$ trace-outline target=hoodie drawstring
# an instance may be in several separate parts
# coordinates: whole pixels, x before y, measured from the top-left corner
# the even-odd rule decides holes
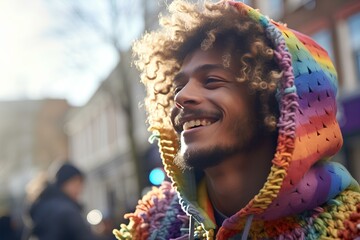
[[[194,226],[194,220],[192,216],[190,216],[189,229],[189,240],[194,240],[194,231],[195,233],[194,229],[195,231]]]
[[[247,240],[248,238],[249,233],[253,219],[254,215],[249,215],[246,220],[245,226],[242,235],[241,240]],[[190,216],[189,225],[189,240],[194,240],[194,231],[195,233],[194,224],[194,220],[192,216]]]
[[[243,232],[241,239],[242,240],[247,240],[248,238],[249,233],[251,226],[254,215],[249,215],[247,218],[245,226]]]

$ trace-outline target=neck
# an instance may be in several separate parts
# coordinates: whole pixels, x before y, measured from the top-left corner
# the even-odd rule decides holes
[[[246,206],[249,201],[258,193],[263,186],[269,174],[272,163],[271,162],[274,156],[276,145],[276,140],[272,137],[268,137],[258,144],[257,148],[248,152],[241,152],[224,159],[221,163],[216,166],[205,169],[205,174],[209,196],[213,204],[219,211],[227,216],[231,216]]]

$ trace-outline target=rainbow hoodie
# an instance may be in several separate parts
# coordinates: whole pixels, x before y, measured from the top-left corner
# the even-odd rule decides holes
[[[278,121],[278,143],[271,170],[267,180],[258,194],[241,210],[223,222],[222,226],[216,226],[213,209],[207,194],[205,184],[197,181],[192,170],[182,171],[172,163],[179,148],[177,137],[173,129],[159,127],[155,129],[159,137],[159,146],[164,165],[171,182],[165,182],[159,188],[155,188],[140,200],[135,212],[125,216],[129,219],[129,225],[121,225],[120,230],[113,230],[118,239],[230,239],[360,239],[360,190],[358,184],[343,166],[330,160],[342,147],[342,136],[336,116],[337,73],[326,51],[310,38],[271,20],[252,8],[240,2],[227,1],[225,2],[238,10],[239,14],[245,14],[262,24],[266,31],[267,36],[275,46],[275,57],[284,74],[277,90],[277,96],[280,114]],[[213,235],[217,228],[217,235]]]

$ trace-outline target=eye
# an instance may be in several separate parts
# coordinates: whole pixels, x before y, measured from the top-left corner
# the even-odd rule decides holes
[[[209,77],[206,79],[206,83],[217,82],[217,81],[221,81],[221,79],[213,77]]]
[[[205,86],[209,88],[216,87],[225,82],[223,79],[216,77],[209,77],[205,79],[204,84]]]

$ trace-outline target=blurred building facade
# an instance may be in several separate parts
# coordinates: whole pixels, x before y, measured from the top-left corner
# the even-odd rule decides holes
[[[131,50],[119,54],[120,60],[108,77],[103,81],[88,102],[83,106],[69,112],[65,126],[69,141],[70,153],[70,159],[87,172],[87,181],[84,196],[84,202],[88,211],[96,208],[109,217],[113,217],[118,224],[122,221],[124,213],[134,210],[140,196],[151,184],[148,180],[148,175],[151,169],[161,165],[160,154],[154,154],[155,145],[150,145],[148,141],[149,135],[147,129],[145,111],[143,104],[145,95],[144,88],[140,81],[139,72],[132,65]],[[151,30],[158,27],[158,13],[165,8],[166,4],[155,4],[145,0],[143,6],[144,10],[144,29]],[[127,113],[124,108],[123,101],[131,101],[131,123],[128,122]],[[131,148],[132,144],[136,144],[137,159],[133,159]],[[129,124],[133,125],[133,143],[129,136]],[[129,98],[124,97],[124,89],[130,91]],[[124,87],[123,81],[131,84]]]
[[[88,210],[96,208],[106,215],[110,215],[118,220],[122,217],[124,213],[133,209],[139,197],[139,192],[141,192],[138,175],[135,163],[132,158],[130,150],[130,144],[127,132],[127,114],[121,106],[121,84],[119,84],[123,76],[121,72],[120,65],[117,65],[109,76],[101,84],[95,93],[85,105],[70,112],[68,115],[65,127],[69,138],[70,154],[72,161],[82,169],[86,171],[87,177],[86,187],[84,195],[84,202]],[[144,99],[144,91],[139,81],[139,76],[135,69],[129,68],[126,75],[134,80],[131,89],[133,115],[135,130],[134,134],[138,153],[143,154],[149,146],[148,137],[145,122],[145,113],[143,108],[139,108],[139,103]],[[139,163],[142,159],[137,159]]]
[[[67,137],[63,129],[64,119],[67,111],[71,108],[67,101],[62,99],[46,99],[42,100],[35,100],[13,101],[0,102],[0,166],[0,205],[8,207],[19,207],[25,194],[25,185],[36,175],[38,171],[49,166],[52,161],[59,159],[66,159],[68,156],[68,146]],[[5,206],[10,202],[12,206]]]

